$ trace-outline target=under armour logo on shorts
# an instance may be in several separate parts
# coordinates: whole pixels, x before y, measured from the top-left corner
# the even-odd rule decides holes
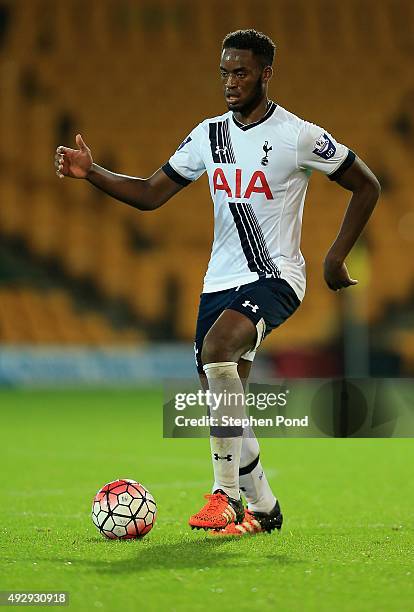
[[[259,306],[258,305],[254,305],[248,300],[247,300],[241,305],[246,308],[246,307],[250,307],[252,309],[253,313],[256,313],[259,308]]]

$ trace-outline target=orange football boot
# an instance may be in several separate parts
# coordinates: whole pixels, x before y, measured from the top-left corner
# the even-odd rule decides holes
[[[234,522],[228,524],[225,528],[211,532],[213,535],[238,537],[246,535],[254,535],[266,532],[270,533],[275,529],[281,530],[283,518],[278,501],[270,513],[255,512],[247,509],[245,511],[243,520],[238,525]]]
[[[244,514],[244,509],[242,501],[231,498],[225,493],[219,489],[212,494],[208,494],[204,496],[208,501],[199,512],[190,517],[189,524],[192,529],[210,529],[217,530],[225,528],[229,524],[237,524],[243,520]]]

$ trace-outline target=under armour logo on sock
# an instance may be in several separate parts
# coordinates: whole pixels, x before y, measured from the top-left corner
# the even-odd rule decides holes
[[[219,456],[218,453],[214,453],[214,458],[216,461],[221,460],[232,461],[232,456],[233,455],[229,454],[225,456]]]
[[[264,475],[264,474],[263,470],[262,470],[258,477],[260,481],[261,479],[262,481],[262,479]]]
[[[254,305],[248,300],[247,300],[241,305],[246,308],[246,307],[250,307],[252,309],[253,313],[256,313],[259,308],[259,306],[258,305]]]

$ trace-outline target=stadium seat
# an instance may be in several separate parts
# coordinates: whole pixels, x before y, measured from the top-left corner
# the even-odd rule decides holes
[[[95,160],[127,174],[147,176],[163,164],[190,130],[206,116],[220,113],[223,106],[217,74],[217,57],[221,38],[233,25],[224,8],[219,23],[214,3],[186,3],[186,12],[167,0],[161,0],[142,12],[133,0],[122,2],[124,20],[114,13],[114,4],[93,0],[82,8],[86,17],[79,21],[76,3],[55,3],[46,20],[41,18],[48,3],[38,0],[25,3],[6,1],[12,13],[0,67],[3,91],[0,101],[0,157],[2,161],[0,188],[0,236],[23,240],[34,260],[57,266],[70,282],[90,282],[102,300],[123,301],[136,319],[162,330],[171,315],[176,339],[191,339],[198,298],[212,239],[212,206],[205,177],[183,190],[163,208],[147,214],[116,203],[80,181],[57,181],[53,169],[53,150],[63,136],[71,146],[78,130],[93,149]],[[413,3],[403,2],[404,10],[396,10],[392,0],[338,3],[277,0],[263,3],[261,12],[249,0],[239,0],[238,13],[240,28],[252,25],[268,32],[278,43],[275,77],[270,91],[282,105],[323,126],[359,153],[373,168],[389,177],[390,184],[365,233],[371,270],[368,287],[367,321],[377,324],[392,305],[399,306],[413,297],[414,271],[406,262],[411,238],[400,230],[411,209],[411,169],[413,152],[391,127],[411,86],[411,64]],[[303,250],[307,260],[309,278],[307,299],[294,318],[266,341],[268,348],[330,343],[339,333],[341,317],[339,300],[325,288],[322,276],[322,261],[338,230],[349,195],[322,176],[313,177],[304,213]],[[20,297],[2,289],[7,303],[15,303],[19,313],[34,308],[21,328],[2,306],[3,338],[48,338],[44,320],[38,317],[39,303],[30,292]],[[63,301],[53,307],[56,333],[63,343],[75,337],[66,327],[80,320]],[[121,337],[94,315],[81,325],[88,338],[116,342]],[[72,49],[81,43],[86,60],[74,63]],[[335,54],[326,53],[326,45],[335,41]],[[355,87],[355,71],[365,86]],[[337,54],[341,56],[341,71],[337,69]],[[197,53],[193,53],[193,39],[198,41]],[[136,338],[131,330],[123,336]],[[390,63],[391,55],[399,61]]]

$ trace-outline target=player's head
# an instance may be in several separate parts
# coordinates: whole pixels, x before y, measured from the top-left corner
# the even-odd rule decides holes
[[[272,75],[272,67],[275,51],[275,45],[269,37],[253,29],[239,30],[228,34],[223,41],[220,68],[225,97],[229,110],[244,111],[255,108],[266,94],[268,82]]]

